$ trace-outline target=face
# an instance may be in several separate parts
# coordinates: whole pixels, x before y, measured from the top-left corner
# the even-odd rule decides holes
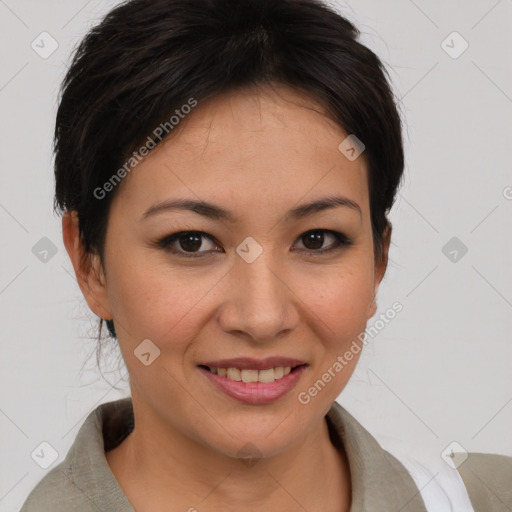
[[[349,161],[337,147],[348,136],[308,98],[283,87],[243,90],[199,104],[171,137],[156,148],[125,178],[113,200],[109,216],[105,248],[105,275],[97,265],[99,280],[81,288],[92,310],[104,318],[113,318],[119,343],[129,374],[134,407],[143,422],[153,418],[163,430],[167,429],[233,457],[248,442],[266,457],[286,451],[320,424],[322,419],[351,376],[360,353],[353,345],[375,311],[374,297],[386,266],[374,260],[366,163],[363,156]],[[222,215],[210,208],[183,209],[167,204],[177,200],[202,201],[228,213]],[[342,198],[335,207],[298,209],[304,205],[330,197]],[[348,350],[352,358],[343,357]]]

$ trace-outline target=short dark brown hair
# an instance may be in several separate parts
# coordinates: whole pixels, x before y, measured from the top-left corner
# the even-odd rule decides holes
[[[384,231],[389,224],[387,215],[394,201],[403,172],[404,162],[400,117],[385,67],[372,51],[357,41],[360,33],[354,25],[330,7],[318,0],[130,0],[112,9],[98,25],[94,26],[79,44],[62,85],[54,137],[56,190],[54,208],[62,211],[77,211],[80,235],[85,251],[98,253],[102,261],[109,207],[117,188],[100,200],[94,191],[103,186],[141,144],[179,108],[193,98],[199,103],[220,93],[253,85],[284,84],[310,96],[349,134],[353,134],[364,143],[368,172],[371,220],[375,257],[382,257]],[[115,336],[113,324],[108,322],[110,334]]]

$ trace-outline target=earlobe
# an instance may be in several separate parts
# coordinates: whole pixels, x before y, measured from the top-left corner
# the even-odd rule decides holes
[[[376,278],[376,284],[375,295],[377,292],[378,286],[379,286],[385,274],[387,267],[388,261],[389,249],[391,240],[392,226],[389,222],[383,233],[382,240],[382,254],[378,261],[377,261],[375,274]]]
[[[391,238],[392,226],[388,221],[388,225],[383,233],[382,240],[382,253],[376,262],[374,273],[374,285],[373,296],[368,311],[368,319],[374,316],[377,310],[377,293],[381,282],[385,274],[388,262],[388,257]]]
[[[76,211],[69,211],[64,214],[62,219],[63,241],[74,269],[78,284],[91,310],[98,316],[104,319],[109,319],[113,317],[110,308],[107,294],[106,283],[99,255],[95,254],[85,254],[81,240],[80,240],[78,215]]]
[[[368,310],[367,320],[368,319],[372,318],[375,314],[377,309],[376,298],[376,296],[374,296]]]

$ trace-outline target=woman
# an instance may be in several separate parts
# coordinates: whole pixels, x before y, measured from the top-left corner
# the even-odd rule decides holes
[[[194,511],[213,510],[402,511],[449,510],[450,503],[462,503],[465,510],[498,510],[506,496],[496,496],[471,479],[473,457],[459,467],[462,494],[439,504],[426,497],[406,468],[380,445],[336,400],[352,375],[363,346],[366,323],[376,312],[376,294],[385,272],[392,228],[387,218],[402,176],[404,164],[400,120],[382,64],[372,52],[358,42],[356,28],[329,7],[314,0],[132,0],[114,9],[83,39],[64,82],[55,131],[56,206],[63,212],[63,238],[87,304],[118,341],[130,378],[131,397],[101,405],[86,418],[65,461],[51,471],[33,490],[21,511]],[[507,458],[482,456],[493,477],[511,481],[512,466]]]

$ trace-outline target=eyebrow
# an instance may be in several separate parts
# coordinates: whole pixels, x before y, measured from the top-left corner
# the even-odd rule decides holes
[[[210,219],[235,223],[237,220],[235,215],[231,212],[217,205],[205,201],[186,199],[169,199],[153,205],[146,210],[141,217],[141,221],[162,212],[180,210],[191,211]],[[330,209],[338,207],[346,207],[358,212],[360,217],[362,217],[362,212],[360,206],[354,201],[346,197],[340,196],[328,196],[295,207],[288,211],[284,218],[287,221],[299,220],[305,217]]]

